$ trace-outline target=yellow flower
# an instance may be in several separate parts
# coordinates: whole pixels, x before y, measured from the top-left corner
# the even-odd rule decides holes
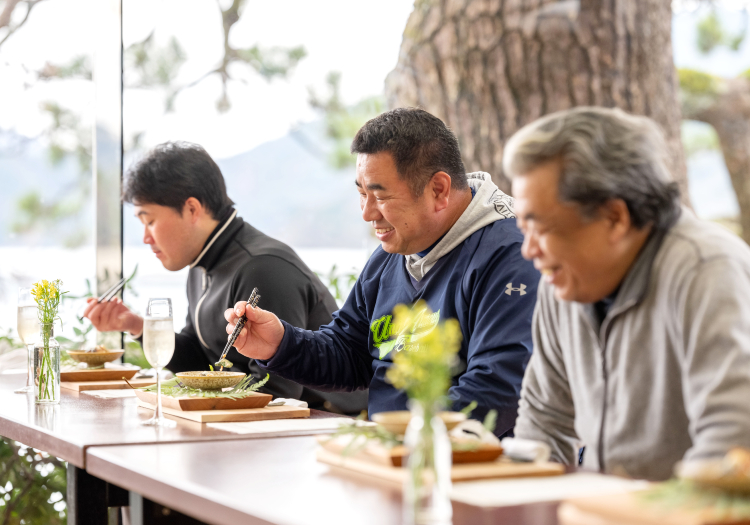
[[[425,333],[422,329],[432,323],[426,322],[433,314],[424,302],[420,301],[411,308],[400,304],[394,310],[394,333],[402,334],[404,338],[404,348],[393,356],[393,366],[387,371],[387,378],[397,388],[405,390],[409,397],[426,403],[433,404],[446,395],[451,383],[451,369],[460,346],[461,338],[460,326],[456,320],[452,319],[439,323],[431,330]],[[420,336],[412,338],[418,331]]]
[[[62,283],[59,279],[52,282],[45,280],[35,283],[32,288],[31,293],[37,303],[38,311],[38,317],[41,323],[47,324],[53,322],[57,316],[58,309],[61,295],[68,292],[60,292]]]

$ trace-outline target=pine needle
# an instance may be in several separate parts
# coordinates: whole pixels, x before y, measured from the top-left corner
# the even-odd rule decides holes
[[[219,390],[205,390],[188,387],[184,385],[176,378],[162,382],[161,389],[161,394],[171,397],[190,397],[213,398],[241,399],[249,396],[266,384],[270,377],[268,373],[264,379],[255,383],[251,384],[254,378],[251,374],[248,374],[236,385],[230,390],[225,391]],[[140,389],[147,392],[156,392],[158,387],[154,384]]]

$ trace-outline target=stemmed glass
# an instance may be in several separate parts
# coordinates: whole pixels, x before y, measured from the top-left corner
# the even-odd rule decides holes
[[[24,345],[26,350],[27,366],[27,377],[26,386],[16,390],[15,393],[25,393],[33,391],[33,346],[40,331],[37,306],[31,294],[31,288],[19,288],[18,295],[17,328],[18,334]]]
[[[154,417],[140,424],[149,426],[170,427],[175,427],[176,423],[163,417],[161,399],[161,371],[169,362],[173,356],[175,344],[175,335],[173,327],[173,323],[171,299],[167,298],[154,298],[149,299],[146,316],[144,320],[143,345],[145,357],[155,370],[157,378],[157,400]]]

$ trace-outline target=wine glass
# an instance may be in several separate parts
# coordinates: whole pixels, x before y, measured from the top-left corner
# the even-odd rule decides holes
[[[154,298],[149,299],[146,316],[144,320],[143,347],[145,357],[155,370],[157,378],[157,400],[154,417],[140,424],[149,426],[170,427],[175,427],[176,423],[163,417],[161,399],[161,371],[169,362],[173,356],[175,345],[175,335],[173,327],[173,323],[171,299],[167,298]]]
[[[24,393],[33,391],[33,347],[40,330],[38,318],[38,309],[31,292],[31,288],[19,288],[18,295],[17,326],[18,334],[26,349],[27,367],[27,377],[26,386],[16,390],[15,393]]]

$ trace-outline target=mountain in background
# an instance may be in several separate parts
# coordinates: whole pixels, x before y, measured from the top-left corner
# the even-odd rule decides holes
[[[303,125],[284,137],[263,144],[247,152],[228,158],[216,160],[224,175],[230,197],[234,200],[240,216],[262,231],[296,247],[334,247],[361,248],[370,228],[362,221],[354,182],[354,168],[335,170],[327,161],[323,122],[314,122]],[[45,201],[53,199],[77,180],[79,167],[72,157],[54,167],[48,160],[46,150],[38,140],[28,140],[23,147],[12,152],[0,148],[0,245],[29,245],[46,246],[59,244],[59,232],[44,231],[22,236],[13,234],[11,230],[19,199],[31,190],[39,191]],[[132,215],[132,208],[126,206],[124,220],[125,244],[140,245],[142,241],[142,226]],[[79,213],[93,217],[92,208],[88,206]]]
[[[304,125],[282,138],[261,145],[245,153],[217,161],[225,177],[229,195],[235,202],[240,215],[258,229],[295,247],[341,247],[358,248],[363,245],[364,236],[369,235],[371,228],[362,220],[358,193],[355,187],[355,171],[353,167],[340,170],[330,167],[326,150],[318,145],[324,144],[324,125],[321,121]]]
[[[12,232],[11,228],[17,217],[19,199],[33,190],[40,194],[43,205],[54,201],[58,195],[66,193],[71,186],[77,184],[80,169],[77,160],[72,157],[65,158],[58,164],[53,166],[49,159],[47,148],[38,140],[17,136],[13,132],[0,130],[0,245],[45,245],[60,244],[59,232],[37,231],[21,235]],[[76,216],[66,219],[57,225],[63,231],[77,227],[79,220],[89,217],[86,223],[91,223],[93,219],[93,205],[87,205]]]
[[[358,194],[354,186],[354,168],[339,170],[332,168],[327,160],[326,143],[323,122],[314,122],[300,126],[282,138],[262,144],[251,150],[229,158],[215,159],[224,176],[229,196],[235,203],[239,216],[263,232],[295,247],[361,248],[370,228],[362,221],[358,201]],[[138,245],[142,243],[143,229],[139,221],[132,216],[132,208],[125,207],[125,244]]]

